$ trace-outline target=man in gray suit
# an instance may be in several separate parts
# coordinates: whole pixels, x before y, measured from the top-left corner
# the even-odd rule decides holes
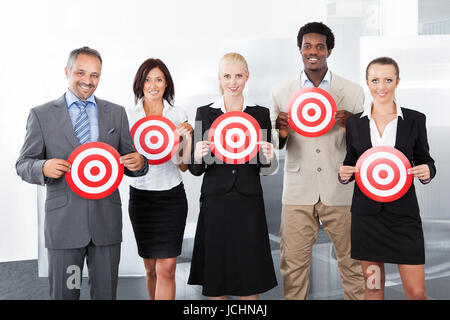
[[[70,189],[63,174],[70,171],[70,163],[66,161],[74,149],[86,142],[97,141],[106,143],[117,149],[121,156],[120,161],[125,165],[125,174],[132,176],[145,175],[148,169],[148,163],[144,157],[135,151],[129,129],[127,117],[123,107],[97,98],[93,94],[97,87],[101,74],[102,60],[100,54],[94,49],[84,47],[71,51],[65,70],[69,85],[65,94],[58,99],[31,109],[27,122],[27,129],[25,141],[16,164],[17,173],[24,180],[30,183],[47,186],[45,209],[45,245],[48,250],[50,292],[51,299],[79,299],[80,293],[81,276],[85,257],[87,262],[92,299],[116,299],[116,294],[122,235],[122,217],[120,196],[118,189],[104,199],[92,200],[80,197]]]
[[[282,212],[280,232],[280,266],[286,299],[306,299],[309,287],[309,278],[312,255],[312,248],[317,238],[321,222],[323,228],[333,243],[337,259],[345,299],[364,299],[364,280],[360,263],[350,257],[350,207],[353,190],[353,185],[341,185],[338,181],[338,170],[346,155],[345,132],[346,119],[353,114],[362,111],[364,95],[361,87],[335,74],[328,69],[327,60],[334,47],[334,35],[326,25],[316,22],[305,24],[298,32],[297,42],[305,69],[296,78],[285,82],[271,90],[273,109],[271,114],[272,126],[278,129],[279,138],[274,138],[280,149],[286,146],[286,154],[282,203]],[[312,138],[302,136],[290,128],[288,121],[287,106],[290,99],[295,92],[304,87],[318,87],[328,92],[337,103],[336,123],[332,129],[321,136]]]

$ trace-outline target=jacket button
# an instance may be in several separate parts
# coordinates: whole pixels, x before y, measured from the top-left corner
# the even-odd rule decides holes
[[[318,169],[317,167],[317,171],[320,172],[323,170],[319,167]]]
[[[236,170],[234,168],[232,171],[232,174],[235,174],[236,172]]]
[[[322,151],[320,149],[316,149],[316,153],[320,153]]]

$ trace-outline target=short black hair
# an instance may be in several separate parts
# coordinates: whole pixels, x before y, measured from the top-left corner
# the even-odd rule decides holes
[[[334,47],[335,43],[335,38],[333,33],[330,28],[321,22],[310,22],[301,27],[298,33],[297,40],[297,44],[300,49],[302,45],[303,36],[306,34],[311,33],[317,33],[326,36],[326,41],[327,49],[331,51]]]
[[[174,83],[172,79],[171,75],[167,67],[164,62],[159,59],[155,58],[150,58],[143,62],[137,71],[133,83],[133,90],[135,97],[135,103],[137,103],[144,95],[143,91],[145,80],[148,74],[153,68],[159,68],[164,75],[167,86],[164,92],[163,97],[169,104],[173,106],[174,94],[175,96],[174,87]]]
[[[83,46],[85,47],[78,48],[71,51],[66,65],[69,71],[70,71],[72,67],[74,62],[77,58],[79,54],[84,54],[94,56],[98,58],[101,64],[102,64],[102,59],[100,53],[96,50],[86,46]]]

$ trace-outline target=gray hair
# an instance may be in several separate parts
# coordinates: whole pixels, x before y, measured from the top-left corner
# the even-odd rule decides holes
[[[84,46],[84,47],[72,50],[69,55],[69,57],[67,63],[67,67],[69,71],[70,71],[73,65],[79,54],[84,54],[93,56],[97,57],[100,61],[101,65],[102,63],[102,59],[100,54],[97,50]]]

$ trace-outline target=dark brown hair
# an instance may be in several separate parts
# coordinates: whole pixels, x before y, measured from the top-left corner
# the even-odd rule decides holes
[[[395,66],[394,67],[396,71],[397,80],[399,77],[399,67],[396,61],[393,59],[389,57],[380,57],[371,61],[368,65],[366,69],[366,79],[367,81],[369,67],[374,64],[389,65]]]
[[[146,78],[148,74],[153,68],[157,68],[161,70],[164,75],[167,86],[164,91],[163,98],[171,105],[173,105],[174,93],[174,84],[170,73],[166,65],[159,59],[154,58],[150,58],[143,62],[137,71],[134,79],[133,86],[133,90],[135,97],[135,104],[144,96],[143,89]]]

